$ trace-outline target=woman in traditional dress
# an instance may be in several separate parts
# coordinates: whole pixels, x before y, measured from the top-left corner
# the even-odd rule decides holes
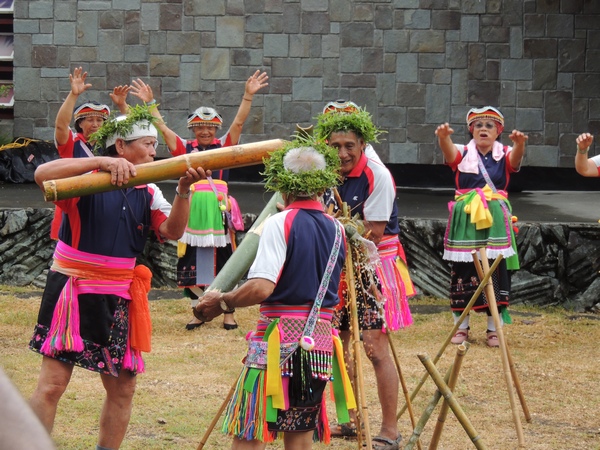
[[[192,308],[196,305],[203,292],[202,288],[209,286],[235,249],[235,221],[231,223],[226,218],[239,218],[240,214],[235,200],[229,195],[227,185],[229,170],[218,170],[208,179],[194,185],[192,189],[190,220],[184,236],[180,239],[178,249],[177,282],[179,287],[184,288],[184,296],[191,298]],[[188,116],[187,125],[194,135],[194,140],[187,140],[180,137],[165,124],[157,109],[154,114],[160,119],[157,123],[170,152],[174,156],[238,145],[243,126],[249,114],[254,94],[267,85],[268,75],[257,70],[246,82],[243,96],[233,123],[224,135],[217,139],[216,135],[223,123],[223,118],[214,108],[203,106],[199,107]],[[149,104],[156,103],[150,86],[138,79],[132,82],[132,94]],[[237,328],[233,312],[224,315],[223,326],[226,330],[232,330]],[[192,330],[204,324],[195,317],[186,325],[186,329]]]
[[[519,170],[525,152],[526,134],[514,129],[509,136],[514,147],[501,145],[500,137],[504,127],[504,115],[493,106],[469,109],[466,120],[472,140],[466,145],[455,145],[450,136],[455,132],[448,123],[440,124],[435,132],[446,163],[455,172],[456,197],[449,205],[450,215],[444,241],[444,259],[451,261],[451,282],[450,291],[451,309],[456,323],[479,285],[479,280],[472,258],[472,250],[486,249],[487,257],[492,260],[499,255],[505,257],[492,277],[495,296],[502,321],[509,323],[510,319],[507,310],[509,304],[510,284],[509,270],[519,270],[519,265],[510,204],[507,199],[507,189],[511,174]],[[472,310],[487,313],[487,346],[499,347],[498,337],[486,296],[482,292]],[[458,345],[469,338],[469,315],[460,325],[451,342]]]

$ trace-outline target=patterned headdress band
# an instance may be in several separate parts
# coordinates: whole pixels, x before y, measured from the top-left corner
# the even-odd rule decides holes
[[[490,119],[498,123],[498,132],[501,133],[504,128],[504,117],[502,113],[494,107],[490,106],[486,106],[481,108],[473,108],[469,110],[466,117],[466,121],[470,131],[472,132],[473,127],[472,125],[475,121],[479,120],[483,120]]]
[[[222,126],[223,120],[221,116],[212,108],[208,107],[200,107],[188,116],[187,123],[188,128],[191,128],[195,126],[213,126],[219,128]]]
[[[109,119],[110,113],[110,108],[106,105],[95,102],[86,102],[75,108],[74,113],[74,121],[87,117],[100,117],[105,120]]]
[[[358,105],[352,101],[342,100],[336,100],[326,104],[323,110],[323,114],[330,112],[341,112],[350,113],[358,111]]]

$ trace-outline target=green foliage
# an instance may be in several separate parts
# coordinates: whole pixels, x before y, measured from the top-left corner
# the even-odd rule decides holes
[[[109,138],[115,135],[122,136],[126,136],[132,131],[135,124],[141,121],[146,121],[153,125],[159,120],[150,112],[157,107],[157,104],[149,105],[140,105],[130,106],[125,120],[116,121],[116,115],[112,115],[109,119],[104,122],[100,129],[90,136],[90,141],[95,142],[94,147],[94,152],[96,153],[102,150],[106,147],[106,143]]]
[[[265,165],[265,171],[261,173],[265,178],[265,189],[272,191],[295,195],[306,195],[310,196],[322,192],[326,189],[338,185],[340,181],[339,169],[340,163],[337,151],[323,142],[319,142],[310,137],[297,137],[292,141],[286,143],[283,148],[274,152],[263,161]],[[324,156],[326,164],[325,170],[315,170],[298,173],[286,170],[284,166],[284,158],[288,151],[300,147],[311,147]]]
[[[324,141],[328,140],[330,135],[335,132],[354,132],[357,136],[362,137],[365,143],[372,142],[378,143],[378,136],[386,131],[378,129],[373,123],[370,113],[359,107],[355,112],[327,112],[316,117],[317,125],[314,132],[315,138],[320,141]]]

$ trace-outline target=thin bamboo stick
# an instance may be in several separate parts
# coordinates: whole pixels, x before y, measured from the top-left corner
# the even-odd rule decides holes
[[[356,381],[355,385],[359,393],[360,398],[359,407],[359,418],[357,425],[358,448],[362,448],[362,430],[364,426],[367,449],[372,449],[372,444],[371,435],[366,397],[364,386],[364,378],[362,370],[361,352],[360,345],[360,334],[357,305],[355,286],[355,276],[351,249],[348,245],[345,264],[346,266],[346,281],[350,303],[350,313],[352,322],[353,334],[354,364],[354,374]],[[343,203],[344,214],[348,215],[347,204]]]
[[[203,436],[196,450],[202,450],[207,441],[226,407],[229,401],[232,397],[236,387],[238,379],[236,378],[227,395],[209,426],[207,430]]]
[[[449,389],[453,392],[457,382],[463,359],[471,344],[465,341],[464,343],[459,345],[456,353],[452,371],[448,383]],[[445,399],[440,410],[434,431],[429,446],[429,450],[433,450],[437,449],[447,414],[449,406]]]
[[[502,326],[499,315],[492,283],[488,281],[485,285],[486,295],[489,308],[492,314],[499,340],[500,345],[502,365],[512,413],[516,429],[519,445],[520,448],[525,448],[523,431],[519,413],[518,413],[514,396],[513,386],[508,359],[507,349]],[[485,248],[480,248],[481,263],[483,266],[483,274],[488,275],[490,270]],[[473,257],[476,268],[479,264],[479,260],[475,254]]]
[[[383,302],[380,301],[378,290],[372,286],[373,288],[371,291],[378,300],[379,302],[379,313],[384,322],[385,332],[393,357],[407,406],[412,428],[415,430],[416,422],[406,382],[403,376],[399,358],[391,336],[391,332],[388,326],[383,308]],[[417,441],[417,446],[419,450],[421,450],[421,445],[420,441]]]
[[[469,313],[472,307],[483,290],[491,275],[492,274],[486,274],[486,275],[480,284],[462,313],[436,355],[433,359],[434,364],[436,364],[443,354],[447,346],[461,324]],[[413,401],[428,377],[428,373],[424,373],[424,374],[411,394],[410,399]],[[492,271],[496,269],[502,260],[502,255],[499,255],[494,262],[491,269]],[[397,415],[398,420],[406,410],[407,406],[405,403]]]
[[[182,177],[188,169],[200,167],[211,170],[224,169],[254,165],[262,163],[263,159],[268,157],[270,153],[282,147],[286,141],[279,139],[263,141],[233,146],[200,152],[191,153],[158,161],[136,165],[137,175],[129,179],[129,182],[121,186],[111,185],[111,174],[107,172],[95,172],[62,179],[45,181],[43,185],[44,197],[46,201],[54,201],[120,189]]]
[[[504,339],[510,370],[512,377],[513,382],[523,410],[527,422],[531,422],[532,419],[524,396],[514,362],[508,344],[508,342]],[[478,260],[474,262],[479,278],[482,279],[484,274],[481,265]]]
[[[485,450],[486,446],[481,439],[481,437],[474,428],[472,424],[453,394],[438,371],[435,365],[429,357],[425,354],[418,354],[419,358],[429,373],[444,398],[467,433],[469,437],[477,449],[481,450]]]

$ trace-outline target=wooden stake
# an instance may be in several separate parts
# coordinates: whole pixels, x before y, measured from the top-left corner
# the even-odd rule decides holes
[[[222,404],[217,413],[209,425],[209,427],[203,436],[196,450],[202,450],[222,414],[233,395],[235,391],[236,386],[238,382],[238,377],[234,382],[228,394]]]
[[[491,274],[486,274],[484,278],[473,295],[444,342],[436,355],[433,359],[433,363],[436,364],[443,354],[447,346],[461,324],[469,313],[472,307],[483,290],[491,275]],[[413,401],[428,377],[428,373],[425,373],[411,394],[410,399]],[[496,270],[502,259],[502,255],[499,255],[494,262],[490,270]],[[402,414],[406,411],[407,405],[405,404],[400,410],[397,415],[398,420]]]
[[[508,358],[506,343],[504,338],[502,324],[499,315],[492,283],[488,281],[485,284],[486,297],[488,302],[488,306],[492,314],[499,340],[501,357],[504,375],[507,387],[511,409],[518,437],[519,447],[525,448],[524,436],[519,413],[517,410],[514,395],[512,380]],[[481,263],[483,266],[483,274],[487,275],[491,273],[490,270],[485,248],[480,248]],[[480,262],[475,254],[473,257],[476,269]],[[479,266],[478,273],[481,268]]]
[[[364,378],[362,368],[360,342],[360,333],[356,298],[354,269],[352,259],[352,252],[350,246],[348,246],[345,264],[346,266],[346,281],[350,303],[350,314],[352,322],[353,334],[354,364],[354,374],[356,382],[355,385],[360,397],[359,408],[359,419],[357,425],[358,448],[362,448],[362,429],[364,425],[366,444],[368,449],[372,448],[371,434],[368,416],[368,409],[364,387]],[[346,214],[347,204],[343,204]]]
[[[426,354],[419,354],[418,356],[435,383],[439,390],[446,400],[448,404],[474,444],[477,449],[483,450],[487,449],[482,440],[480,435],[476,431],[467,416],[451,391],[443,379],[433,363]]]
[[[453,392],[457,382],[463,359],[470,345],[467,341],[457,347],[457,351],[451,373],[449,378],[448,385],[449,389]],[[449,406],[445,399],[440,410],[434,431],[429,446],[429,450],[433,450],[437,449],[447,414]]]
[[[510,370],[515,388],[521,404],[527,422],[531,422],[531,416],[528,409],[524,395],[522,391],[520,383],[508,344],[509,343],[505,340],[506,351],[508,359]],[[482,279],[484,274],[481,265],[477,259],[474,262],[479,278]]]
[[[55,201],[103,192],[105,192],[182,177],[189,168],[195,168],[200,167],[211,170],[224,169],[254,165],[262,163],[263,159],[268,157],[270,153],[282,147],[286,141],[279,139],[270,140],[227,147],[211,150],[191,153],[158,161],[142,164],[136,166],[137,173],[136,177],[130,178],[129,182],[121,186],[111,185],[111,174],[107,172],[95,172],[62,179],[45,181],[43,185],[45,201]]]

